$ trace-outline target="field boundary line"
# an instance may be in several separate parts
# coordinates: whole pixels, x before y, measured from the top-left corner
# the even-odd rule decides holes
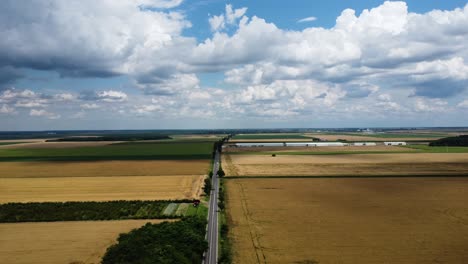
[[[288,178],[292,179],[295,178],[302,179],[300,178],[322,179],[331,178],[329,179],[335,178],[339,179],[346,178],[401,178],[463,178],[468,177],[468,174],[456,174],[442,175],[420,174],[414,175],[368,175],[364,176],[348,175],[332,175],[326,176],[322,175],[316,176],[312,175],[308,175],[286,176],[282,175],[274,176],[276,175],[258,176],[259,175],[253,176],[228,176],[223,179],[229,180],[244,179],[281,179]]]
[[[258,239],[259,238],[251,224],[253,221],[252,217],[251,219],[251,214],[249,210],[247,205],[247,201],[243,185],[241,183],[237,183],[239,187],[240,191],[240,198],[244,215],[247,220],[247,222],[251,239],[255,252],[257,259],[257,263],[263,263],[267,263],[266,258],[266,257],[263,251],[260,243]],[[263,262],[261,260],[259,253],[260,253],[262,258],[263,258]]]

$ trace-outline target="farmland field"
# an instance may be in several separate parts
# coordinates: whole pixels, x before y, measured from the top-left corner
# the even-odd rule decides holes
[[[137,176],[103,177],[66,177],[44,178],[0,178],[0,203],[19,202],[38,202],[61,201],[100,201],[123,200],[159,200],[182,199],[195,199],[200,197],[205,176],[199,175],[182,175],[178,176],[173,175],[169,176]]]
[[[115,243],[117,238],[120,233],[128,232],[132,229],[142,227],[146,222],[156,223],[163,222],[159,220],[127,220],[123,221],[97,221],[75,222],[32,223],[0,224],[0,263],[17,264],[35,263],[40,264],[73,264],[84,263],[89,264],[96,263],[100,263],[102,257],[109,246]]]
[[[71,148],[0,148],[0,161],[64,161],[109,160],[165,160],[175,159],[179,160],[202,159],[210,159],[211,157],[213,143],[209,142],[189,142],[185,143],[179,142],[169,142],[149,143],[145,142],[137,143],[123,143],[100,146],[77,147]]]
[[[413,148],[409,148],[397,146],[390,146],[379,145],[375,146],[348,146],[344,147],[340,146],[336,147],[335,146],[323,147],[279,147],[270,147],[266,146],[264,147],[229,147],[225,148],[224,153],[257,154],[261,154],[265,155],[272,154],[318,154],[341,153],[345,154],[348,153],[360,153],[364,152],[375,153],[400,152],[413,152],[420,149]],[[468,147],[467,150],[468,153]]]
[[[422,141],[427,141],[434,140],[446,137],[455,134],[447,133],[376,133],[372,134],[366,133],[306,133],[305,135],[307,136],[319,138],[322,140],[335,141],[341,139],[349,141],[411,141],[415,140]]]
[[[138,161],[134,160],[132,161],[104,161],[66,162],[0,162],[0,178],[37,178],[44,177],[48,178],[53,177],[91,177],[132,176],[183,175],[207,174],[209,167],[209,160],[172,160]]]
[[[340,175],[366,176],[379,175],[468,175],[468,153],[400,153],[398,154],[363,154],[341,155],[279,155],[275,157],[264,155],[223,155],[223,167],[227,176],[317,176]]]
[[[234,263],[316,263],[324,264],[332,263],[468,263],[468,202],[466,194],[468,190],[468,178],[400,178],[304,179],[234,179],[226,180],[227,188],[227,211],[234,256]]]

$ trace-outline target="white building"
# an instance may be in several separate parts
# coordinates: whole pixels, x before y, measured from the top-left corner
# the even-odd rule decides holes
[[[384,142],[384,145],[389,146],[403,146],[408,144],[405,142]]]
[[[355,146],[374,146],[378,145],[374,142],[356,142],[351,145]]]

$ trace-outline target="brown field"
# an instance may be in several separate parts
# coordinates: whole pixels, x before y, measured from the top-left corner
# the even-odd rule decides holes
[[[223,168],[228,176],[298,176],[305,175],[309,176],[348,175],[364,176],[379,175],[468,175],[468,153],[401,153],[399,154],[364,154],[342,155],[282,155],[274,157],[267,155],[223,155]]]
[[[333,147],[335,146],[327,147],[228,147],[224,148],[223,152],[233,153],[240,152],[276,152],[280,153],[287,152],[367,152],[371,151],[380,152],[412,152],[417,150],[410,148],[395,146],[389,146],[379,145],[377,146],[359,146]]]
[[[40,264],[95,264],[99,263],[107,248],[111,245],[115,243],[119,234],[128,232],[133,229],[141,227],[147,222],[156,223],[163,222],[156,220],[127,220],[123,221],[107,221],[67,222],[39,223],[28,223],[0,224],[0,263],[11,264],[27,264],[31,263]]]
[[[206,176],[194,175],[187,175],[173,176],[142,176],[102,177],[66,177],[44,178],[0,178],[0,203],[19,202],[74,201],[99,201],[122,200],[157,200],[180,199],[196,199],[200,197],[204,178]]]
[[[361,264],[388,263],[410,264],[417,263],[468,263],[468,178],[369,178],[363,179],[353,178],[351,179],[237,179],[227,180],[227,207],[230,235],[233,245],[234,263],[313,263],[308,261],[316,260],[321,264],[334,263],[357,263]]]
[[[0,162],[0,178],[44,177],[86,177],[127,176],[144,176],[167,175],[182,175],[207,174],[209,167],[209,160],[158,160],[154,161],[107,161],[85,162]]]

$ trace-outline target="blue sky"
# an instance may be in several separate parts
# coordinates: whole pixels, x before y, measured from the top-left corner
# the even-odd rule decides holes
[[[0,31],[3,37],[0,43],[0,130],[107,129],[320,127],[466,126],[468,106],[468,15],[467,1],[298,1],[241,1],[125,0],[113,2],[43,0],[39,1],[5,1],[0,2]]]

